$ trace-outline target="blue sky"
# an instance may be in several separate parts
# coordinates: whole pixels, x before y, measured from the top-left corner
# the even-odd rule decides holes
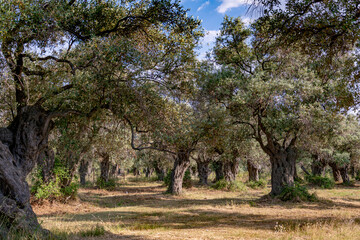
[[[226,15],[234,17],[241,17],[246,24],[250,23],[252,19],[256,18],[256,13],[250,13],[247,11],[249,7],[249,3],[252,3],[252,0],[187,0],[182,0],[181,2],[185,9],[189,9],[189,14],[202,20],[202,25],[206,33],[206,34],[202,42],[202,47],[199,51],[199,58],[203,59],[207,51],[212,48],[216,35],[219,31],[223,18]]]

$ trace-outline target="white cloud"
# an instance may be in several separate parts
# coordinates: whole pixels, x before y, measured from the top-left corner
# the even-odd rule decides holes
[[[217,11],[220,13],[224,13],[229,10],[233,8],[236,8],[241,6],[242,5],[248,5],[253,3],[253,1],[251,0],[221,0],[222,2],[220,6],[218,6]]]
[[[200,11],[208,5],[210,4],[210,1],[207,1],[201,5],[197,10],[197,12]]]
[[[209,30],[211,31],[206,31],[204,38],[202,43],[205,44],[209,44],[209,45],[214,43],[216,39],[217,35],[221,32],[218,30]]]
[[[246,17],[242,17],[242,20],[246,27],[247,26],[248,26],[253,23],[255,19],[254,18]]]

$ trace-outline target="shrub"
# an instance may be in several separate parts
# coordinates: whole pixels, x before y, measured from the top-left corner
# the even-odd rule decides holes
[[[242,191],[246,190],[246,186],[243,182],[239,181],[235,181],[230,183],[225,180],[226,179],[221,179],[212,185],[211,187],[218,190],[238,191]]]
[[[108,181],[104,181],[104,179],[100,178],[98,178],[97,181],[97,186],[101,189],[110,190],[114,190],[116,186],[116,179],[109,179]]]
[[[329,178],[315,175],[309,175],[305,177],[308,183],[321,187],[321,188],[330,189],[334,188],[335,183],[334,180]]]
[[[267,185],[267,181],[265,179],[261,179],[258,181],[249,181],[247,184],[247,186],[253,189],[262,189],[266,187]]]
[[[286,186],[279,195],[279,196],[277,197],[283,201],[315,201],[318,199],[317,198],[315,194],[310,194],[308,191],[306,187],[300,185],[295,183],[295,185],[293,186]]]

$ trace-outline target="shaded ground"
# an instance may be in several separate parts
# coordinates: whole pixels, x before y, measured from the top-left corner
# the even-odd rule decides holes
[[[176,197],[164,194],[165,188],[159,183],[137,182],[124,183],[114,191],[110,191],[91,189],[81,189],[79,193],[79,200],[66,205],[60,204],[48,204],[33,207],[44,227],[54,232],[66,235],[71,239],[360,239],[360,190],[359,186],[349,187],[338,186],[333,190],[310,189],[311,193],[315,191],[321,200],[313,203],[286,203],[261,197],[268,193],[270,189],[258,190],[249,189],[244,192],[228,192],[195,187],[187,190],[184,195]],[[97,227],[103,229],[99,236],[89,237],[96,234]]]

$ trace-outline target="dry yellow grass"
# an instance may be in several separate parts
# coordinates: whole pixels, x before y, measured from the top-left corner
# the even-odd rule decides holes
[[[182,196],[164,195],[165,188],[158,183],[137,182],[124,184],[115,191],[108,192],[104,190],[88,189],[81,189],[79,193],[79,200],[66,205],[60,204],[33,206],[44,227],[54,232],[65,232],[70,239],[327,239],[360,239],[360,188],[356,187],[346,187],[338,186],[334,190],[310,189],[311,193],[315,191],[321,200],[313,203],[286,203],[261,197],[268,193],[270,189],[258,190],[249,190],[245,192],[228,192],[195,187],[187,190]],[[90,237],[84,234],[99,226],[105,228],[105,235]]]

